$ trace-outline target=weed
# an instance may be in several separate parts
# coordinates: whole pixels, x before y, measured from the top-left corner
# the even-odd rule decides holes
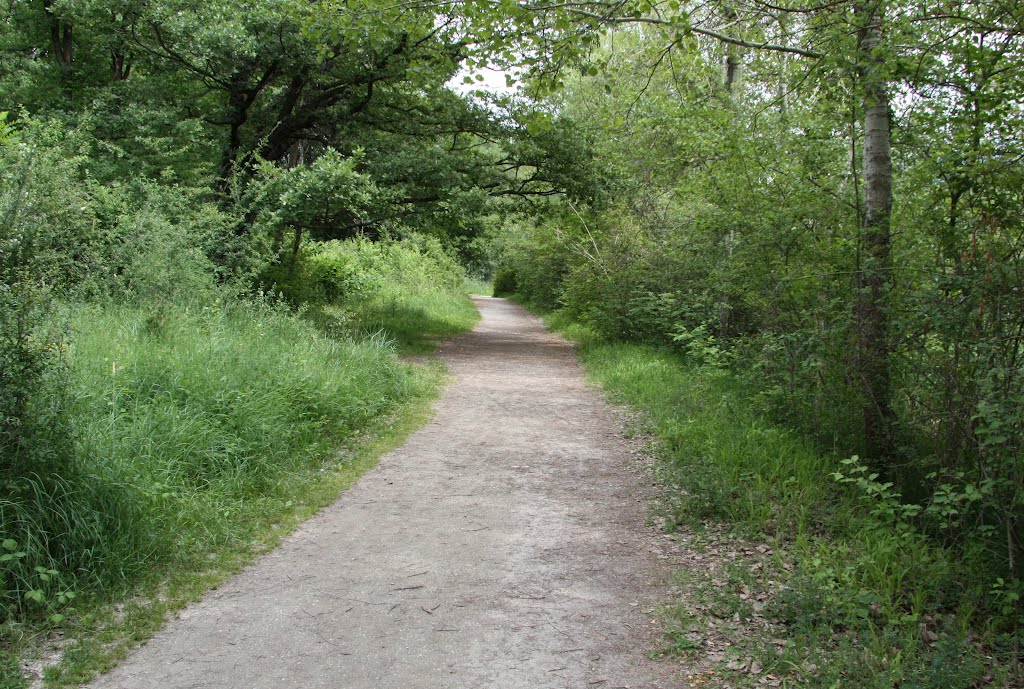
[[[665,638],[667,643],[656,655],[666,655],[687,658],[702,648],[702,643],[699,637],[699,630],[700,622],[697,616],[690,610],[688,605],[681,601],[674,604],[664,606],[660,609],[658,617],[662,620]]]
[[[21,673],[17,656],[0,646],[0,689],[24,689],[25,683]]]

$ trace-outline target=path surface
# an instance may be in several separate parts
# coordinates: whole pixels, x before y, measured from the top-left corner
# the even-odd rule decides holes
[[[325,511],[304,525],[280,547],[189,609],[114,671],[90,685],[95,689],[550,689],[673,688],[682,683],[669,677],[670,667],[645,658],[657,640],[649,611],[659,592],[655,537],[643,524],[647,498],[627,447],[616,434],[616,423],[599,396],[585,386],[571,347],[511,302],[478,298],[483,318],[476,330],[449,343],[441,352],[455,379],[438,404],[437,416]]]

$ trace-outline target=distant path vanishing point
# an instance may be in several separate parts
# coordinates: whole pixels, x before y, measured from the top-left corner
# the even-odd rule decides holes
[[[441,355],[456,379],[438,403],[436,417],[334,503],[246,570],[186,610],[115,670],[89,685],[94,689],[609,689],[673,689],[683,684],[668,664],[649,660],[646,655],[659,642],[650,611],[666,575],[650,546],[657,535],[643,525],[649,493],[604,401],[586,386],[571,346],[518,306],[503,299],[478,298],[483,319],[475,330],[444,345]]]

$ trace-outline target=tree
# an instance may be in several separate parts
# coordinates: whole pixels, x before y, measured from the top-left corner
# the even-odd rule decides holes
[[[861,166],[865,181],[862,211],[858,213],[864,255],[856,276],[857,295],[852,308],[855,317],[858,372],[863,392],[864,433],[870,455],[880,462],[892,455],[892,417],[888,365],[889,329],[886,300],[892,281],[890,219],[892,208],[892,171],[887,52],[884,2],[828,4],[822,7],[788,3],[755,3],[741,10],[731,5],[689,6],[676,0],[669,2],[640,2],[520,3],[508,1],[501,6],[527,26],[540,17],[547,30],[527,32],[527,53],[542,51],[553,39],[562,48],[553,52],[578,59],[593,42],[593,32],[621,25],[652,25],[664,29],[669,35],[668,49],[694,49],[694,34],[726,45],[725,89],[732,93],[738,68],[737,48],[793,55],[813,61],[811,67],[824,59],[834,64],[851,64],[859,93],[859,111],[863,114]],[[856,28],[856,42],[852,50],[835,37],[832,27],[837,21]]]

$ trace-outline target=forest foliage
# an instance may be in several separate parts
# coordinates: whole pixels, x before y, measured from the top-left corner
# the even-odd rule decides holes
[[[24,120],[0,150],[5,180],[0,209],[5,218],[0,344],[3,424],[0,428],[3,537],[0,596],[4,629],[14,638],[34,624],[60,624],[84,595],[104,600],[177,565],[192,569],[204,553],[245,543],[249,528],[287,512],[300,485],[295,478],[331,466],[335,449],[435,386],[438,377],[403,365],[397,355],[431,336],[451,335],[472,325],[477,315],[462,290],[463,269],[436,239],[407,230],[404,238],[336,240],[320,249],[308,247],[282,261],[270,253],[271,237],[258,241],[237,235],[237,218],[202,191],[140,178],[102,184],[90,174],[89,140],[50,123]],[[52,186],[54,177],[73,183]]]
[[[438,367],[403,364],[398,354],[430,351],[435,340],[469,329],[478,317],[464,290],[464,263],[482,260],[477,238],[504,199],[551,196],[567,172],[506,105],[503,115],[446,87],[463,59],[463,46],[448,24],[421,10],[390,13],[368,2],[359,13],[302,2],[107,2],[51,0],[6,3],[0,12],[0,467],[0,687],[23,684],[16,657],[51,630],[88,637],[99,608],[126,595],[149,596],[158,618],[167,600],[188,600],[159,587],[182,571],[213,584],[208,571],[239,566],[262,538],[272,542],[279,526],[325,502],[369,463],[349,461],[364,434],[388,430],[444,380]],[[50,680],[79,683],[89,676],[59,670]],[[551,157],[553,173],[542,173],[540,163]]]
[[[827,537],[866,548],[860,565],[805,553],[815,595],[883,595],[865,576],[895,548],[898,562],[929,561],[921,576],[903,579],[894,603],[876,618],[877,605],[856,624],[826,615],[833,630],[860,629],[861,642],[920,625],[920,615],[950,615],[970,638],[981,627],[991,633],[974,653],[996,655],[1016,668],[1022,612],[1024,389],[1022,242],[1023,139],[1021,8],[1000,3],[960,3],[956,8],[898,3],[594,3],[570,3],[566,25],[611,29],[590,52],[590,67],[573,72],[548,99],[561,116],[579,122],[602,164],[601,192],[588,203],[566,202],[544,217],[511,216],[499,240],[496,288],[547,310],[557,310],[607,341],[642,343],[675,352],[699,376],[726,371],[760,412],[762,422],[791,428],[816,443],[821,473],[805,482],[799,463],[782,463],[796,485],[841,482],[815,499],[810,493],[791,504],[775,491],[752,493],[824,520],[798,532]],[[743,501],[744,472],[713,446],[693,461],[703,436],[668,431],[670,454],[690,472],[718,465],[720,485],[690,484],[687,493],[705,496],[721,491]],[[903,659],[902,669],[881,668],[867,686],[917,685],[908,647],[866,644],[881,656]],[[858,519],[828,520],[850,489],[862,495],[883,531],[858,532]],[[738,448],[755,480],[787,481],[778,466]],[[690,386],[675,381],[658,404],[676,405]],[[985,678],[984,661],[955,680],[968,687]],[[701,429],[697,405],[678,409]],[[726,429],[715,426],[708,436],[729,443]],[[938,580],[947,592],[933,597],[926,591]],[[627,372],[608,375],[629,390]],[[915,535],[899,543],[884,540],[904,532]],[[924,655],[940,652],[919,639]]]
[[[269,489],[293,461],[313,466],[329,447],[418,393],[414,375],[397,361],[392,343],[410,352],[467,327],[475,318],[460,290],[464,270],[495,273],[496,288],[572,317],[598,338],[660,347],[697,371],[729,376],[768,422],[813,440],[808,483],[840,476],[840,494],[823,489],[814,505],[863,492],[865,513],[888,515],[886,529],[849,532],[849,538],[879,538],[894,562],[926,555],[955,595],[924,597],[931,612],[962,621],[959,637],[978,654],[1018,663],[1024,548],[1024,319],[1022,294],[1024,13],[998,0],[921,4],[884,0],[685,3],[678,0],[390,2],[375,0],[13,0],[0,9],[0,397],[1,615],[7,632],[41,619],[58,624],[76,594],[126,587],[150,558],[176,550],[168,534],[190,522],[211,541],[234,538],[203,525],[212,514],[230,521],[231,501]],[[526,84],[518,95],[469,96],[449,84],[491,66]],[[824,565],[809,576],[839,601],[864,579]],[[921,614],[910,578],[885,619]],[[914,624],[878,627],[870,604],[861,629],[866,635]],[[838,522],[811,520],[808,533],[825,538]],[[711,449],[729,481],[743,474]],[[125,530],[149,522],[154,534]]]

